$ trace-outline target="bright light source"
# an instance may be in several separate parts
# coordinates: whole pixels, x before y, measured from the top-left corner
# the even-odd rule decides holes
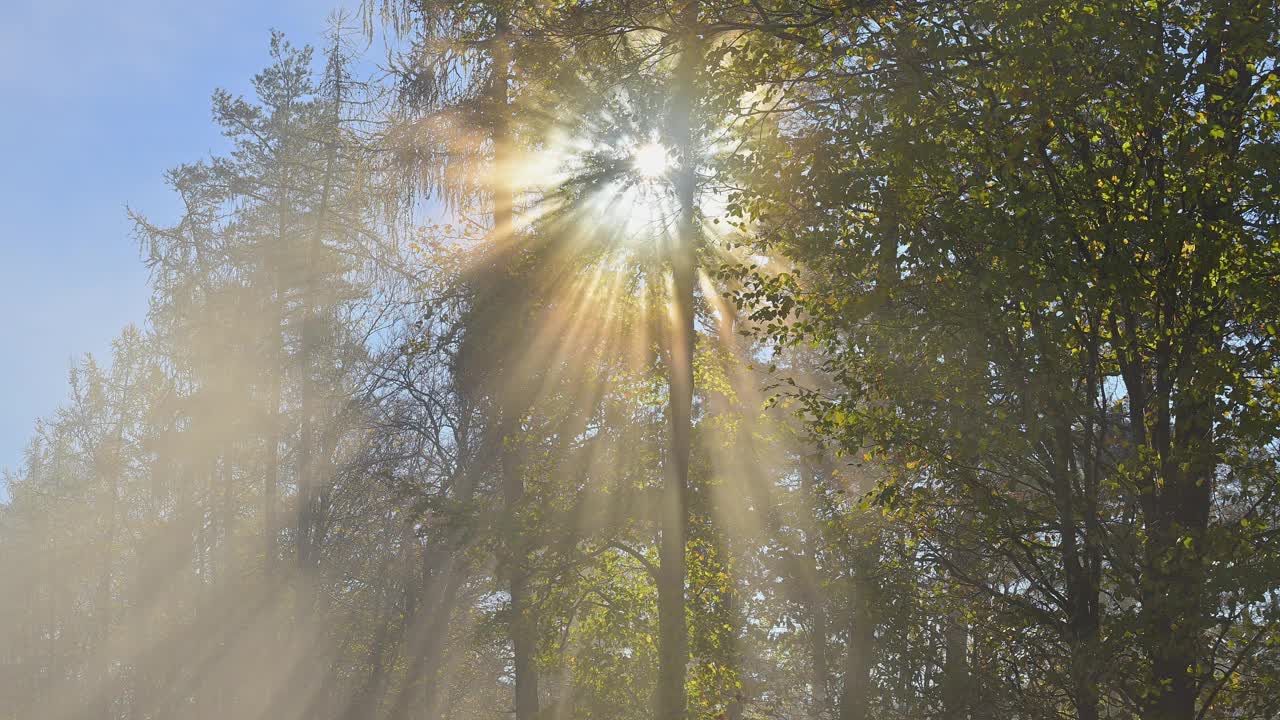
[[[656,178],[664,174],[670,166],[670,158],[667,149],[659,143],[649,142],[638,147],[633,154],[633,167],[640,175],[646,178]]]

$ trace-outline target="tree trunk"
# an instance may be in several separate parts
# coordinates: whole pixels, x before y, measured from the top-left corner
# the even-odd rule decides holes
[[[679,226],[671,258],[674,290],[672,305],[674,325],[671,335],[669,373],[669,402],[670,440],[660,522],[661,534],[659,549],[660,564],[657,586],[659,623],[659,663],[655,703],[657,720],[683,720],[687,711],[686,675],[689,658],[687,622],[685,616],[686,550],[689,474],[692,436],[693,353],[695,340],[694,315],[694,289],[696,281],[696,243],[695,200],[696,162],[693,132],[694,83],[702,48],[698,35],[699,0],[688,0],[681,13],[682,47],[676,71],[672,131],[680,162],[675,182],[680,211]]]
[[[1210,445],[1212,398],[1198,403],[1183,399],[1176,402],[1177,419],[1172,457],[1162,464],[1163,488],[1158,490],[1156,517],[1148,525],[1147,560],[1149,577],[1146,597],[1149,650],[1152,663],[1154,692],[1143,716],[1147,720],[1195,720],[1199,683],[1200,646],[1205,614],[1205,571],[1200,555],[1208,522],[1214,466]]]
[[[520,530],[518,512],[525,494],[522,470],[512,442],[519,427],[520,405],[512,400],[510,388],[522,386],[520,379],[512,376],[512,365],[508,363],[506,383],[499,383],[503,393],[500,426],[503,432],[502,475],[507,531],[506,566],[510,599],[510,632],[513,654],[515,720],[532,720],[538,714],[539,702],[538,681],[533,659],[536,652],[537,622],[529,603],[527,552],[524,535]],[[512,169],[513,151],[509,73],[512,60],[510,18],[500,10],[496,19],[493,43],[493,63],[492,94],[494,157],[493,181],[494,205],[494,241],[514,246],[514,189],[509,180]]]
[[[871,583],[862,568],[858,568],[853,583],[853,599],[845,661],[844,682],[839,711],[839,720],[866,720],[870,718],[871,682],[871,670],[874,664],[875,646],[875,622],[871,594]]]
[[[406,621],[407,645],[414,653],[407,668],[402,686],[388,715],[393,720],[407,720],[415,707],[426,710],[425,715],[430,718],[443,689],[439,685],[439,677],[453,612],[457,602],[458,592],[465,577],[465,570],[456,560],[454,548],[443,548],[442,553],[449,553],[438,566],[434,566],[436,554],[424,554],[424,575],[421,596],[409,611],[410,616]],[[419,681],[424,683],[420,697],[417,689]]]
[[[962,720],[968,716],[971,681],[968,662],[968,625],[956,617],[950,617],[945,620],[944,634],[945,654],[943,669],[942,689],[943,709],[941,717],[945,720]]]
[[[1060,413],[1055,417],[1052,461],[1048,463],[1060,537],[1059,553],[1065,585],[1067,623],[1065,639],[1069,650],[1071,693],[1079,720],[1097,720],[1099,709],[1094,669],[1098,661],[1096,654],[1099,643],[1099,592],[1098,581],[1091,571],[1088,546],[1081,548],[1081,539],[1088,539],[1088,531],[1079,520],[1081,500],[1085,507],[1094,507],[1090,497],[1078,498],[1075,479],[1077,468],[1077,444],[1070,425],[1075,416]]]
[[[803,551],[805,566],[805,600],[809,611],[812,697],[810,707],[810,716],[816,720],[827,716],[830,711],[829,682],[830,673],[827,641],[829,630],[825,598],[818,580],[819,574],[818,554],[820,545],[818,528],[821,524],[816,512],[817,508],[810,504],[809,508],[813,511],[812,525],[805,530]],[[802,469],[803,491],[807,500],[812,504],[819,485],[819,459],[805,458]]]
[[[539,708],[538,680],[533,661],[536,652],[537,626],[529,600],[529,577],[527,567],[528,560],[518,512],[524,498],[524,484],[517,454],[509,441],[504,443],[502,458],[504,489],[508,528],[507,567],[509,582],[510,606],[510,632],[512,644],[516,720],[533,720]]]

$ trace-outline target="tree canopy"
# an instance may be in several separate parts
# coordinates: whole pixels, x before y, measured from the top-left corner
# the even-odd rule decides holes
[[[184,210],[172,223],[129,210],[153,292],[147,322],[122,330],[109,357],[78,362],[58,413],[38,423],[0,511],[0,718],[181,718],[735,720],[1049,719],[1230,720],[1280,715],[1280,68],[1280,6],[1248,0],[570,1],[368,0],[356,30],[340,15],[313,51],[273,32],[250,98],[214,91],[211,109],[229,149],[164,174]],[[364,78],[362,54],[375,37],[389,40],[383,68]]]

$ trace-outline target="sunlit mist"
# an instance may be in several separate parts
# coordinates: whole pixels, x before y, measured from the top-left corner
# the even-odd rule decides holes
[[[670,167],[670,157],[668,149],[658,142],[646,142],[635,149],[633,156],[633,167],[643,177],[651,179],[664,175]]]
[[[1276,185],[1279,18],[1232,3],[1023,3],[555,2],[366,0],[356,20],[337,13],[313,47],[270,32],[258,72],[212,92],[213,151],[193,131],[188,161],[154,174],[172,196],[166,206],[148,192],[125,209],[131,242],[148,273],[148,315],[120,332],[108,355],[75,360],[61,406],[34,425],[22,463],[0,485],[0,720],[1229,720],[1280,716],[1280,493],[1280,363]],[[40,191],[85,200],[72,185]]]

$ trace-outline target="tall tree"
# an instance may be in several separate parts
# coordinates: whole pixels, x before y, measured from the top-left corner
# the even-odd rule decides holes
[[[1035,7],[982,2],[954,8],[903,6],[849,37],[860,72],[816,54],[804,71],[818,81],[777,106],[797,119],[781,127],[812,143],[803,158],[763,148],[749,166],[771,182],[738,196],[749,218],[768,218],[768,248],[795,261],[798,275],[755,275],[741,298],[776,337],[819,342],[840,385],[837,392],[808,394],[820,428],[856,453],[867,443],[893,473],[880,498],[927,512],[939,525],[937,558],[960,582],[977,587],[1062,641],[1064,659],[1043,681],[1064,690],[1080,718],[1133,702],[1145,717],[1194,717],[1210,708],[1221,680],[1208,670],[1209,639],[1235,624],[1210,610],[1209,589],[1236,559],[1238,493],[1259,501],[1245,515],[1270,518],[1248,448],[1267,446],[1273,415],[1260,398],[1275,368],[1274,348],[1256,332],[1273,312],[1265,288],[1274,262],[1272,208],[1260,190],[1274,181],[1259,149],[1274,142],[1268,39],[1277,33],[1273,9],[1212,3],[1135,8],[1066,3]],[[876,239],[900,227],[893,260],[904,270],[901,286],[878,292]],[[1106,622],[1142,637],[1139,664],[1125,666],[1103,640]],[[958,559],[977,548],[996,551],[1001,565],[975,572]],[[943,497],[967,498],[961,515],[951,514]],[[1011,591],[999,578],[1004,572],[1020,578]],[[795,322],[775,320],[795,307]]]

